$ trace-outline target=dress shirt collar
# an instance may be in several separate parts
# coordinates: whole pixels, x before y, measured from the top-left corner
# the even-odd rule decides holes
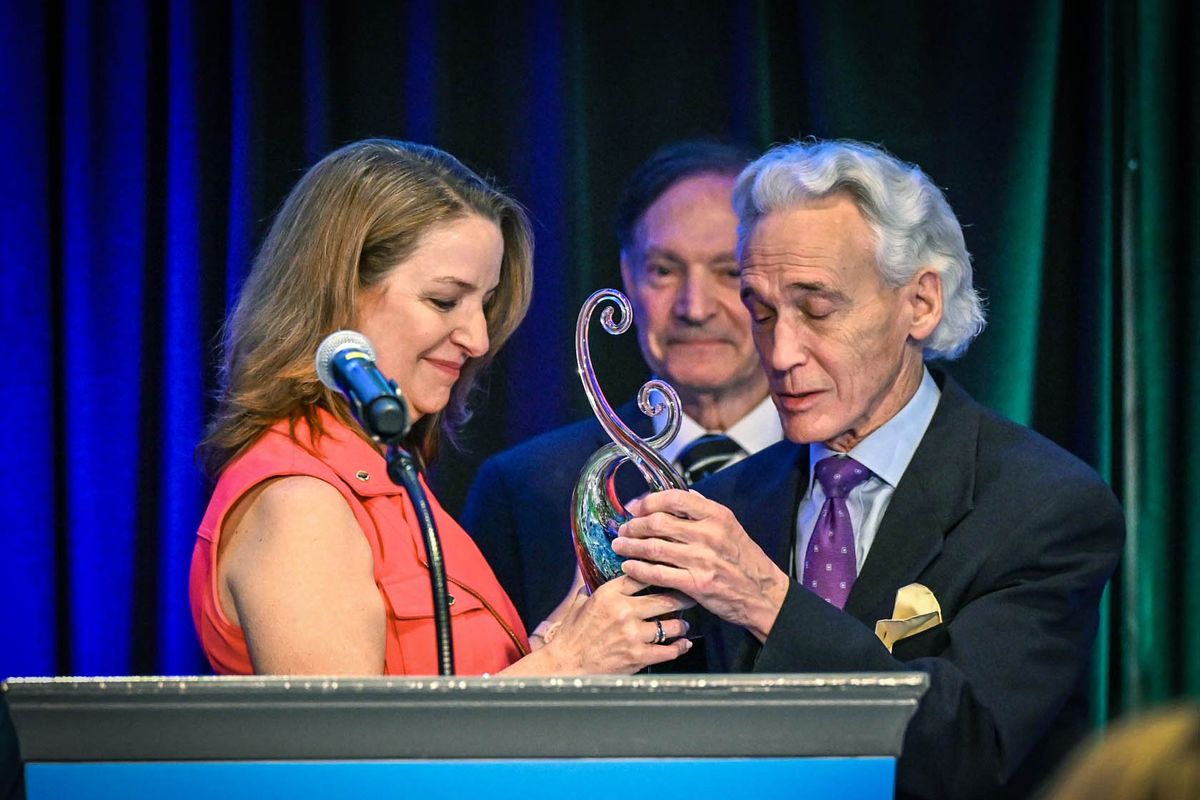
[[[732,439],[750,455],[779,441],[782,437],[782,428],[774,405],[769,395],[747,414],[723,432]],[[673,441],[660,450],[668,462],[674,463],[682,449],[701,436],[709,432],[684,412],[681,416],[680,431]],[[664,414],[653,418],[655,434],[662,431],[667,421]],[[723,433],[717,430],[712,433]]]
[[[923,437],[931,421],[942,393],[928,369],[924,367],[922,380],[915,394],[901,410],[883,425],[857,444],[848,454],[893,488],[897,486]],[[835,452],[822,443],[813,443],[810,448],[810,477],[817,462]]]
[[[746,415],[724,432],[750,455],[774,444],[782,439],[783,433],[777,410],[769,394]]]

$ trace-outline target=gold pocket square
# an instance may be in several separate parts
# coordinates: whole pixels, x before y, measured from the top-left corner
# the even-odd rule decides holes
[[[896,642],[934,627],[942,623],[942,615],[939,603],[933,593],[925,585],[913,583],[900,588],[897,592],[892,618],[877,621],[875,628],[876,635],[891,653]]]

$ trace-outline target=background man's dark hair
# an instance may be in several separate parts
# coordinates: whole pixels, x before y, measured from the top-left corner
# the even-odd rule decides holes
[[[679,181],[698,175],[709,174],[736,176],[758,154],[744,146],[707,140],[683,140],[662,147],[636,169],[627,182],[618,201],[616,213],[616,233],[622,251],[627,251],[632,247],[637,225],[644,213],[662,194]]]

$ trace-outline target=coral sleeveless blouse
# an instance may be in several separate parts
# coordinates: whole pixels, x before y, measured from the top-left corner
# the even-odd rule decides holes
[[[189,592],[194,621],[203,650],[218,674],[252,674],[254,670],[242,630],[225,616],[220,605],[216,567],[222,524],[229,510],[253,487],[274,477],[304,475],[321,479],[338,490],[350,506],[370,546],[374,563],[374,579],[387,613],[384,675],[437,674],[435,628],[426,552],[416,513],[406,491],[388,478],[385,459],[377,449],[322,410],[322,423],[328,433],[313,447],[306,423],[296,425],[296,439],[310,445],[311,453],[289,436],[287,421],[275,425],[222,472],[198,531],[191,568]],[[464,675],[491,673],[504,668],[528,652],[528,639],[519,615],[478,548],[458,523],[437,502],[425,487],[440,536],[452,599],[451,611],[456,673]]]

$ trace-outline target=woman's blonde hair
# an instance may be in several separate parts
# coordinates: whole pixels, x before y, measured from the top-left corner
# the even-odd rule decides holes
[[[1200,796],[1200,706],[1192,702],[1158,710],[1118,722],[1099,739],[1091,741],[1072,757],[1056,778],[1040,795],[1042,800],[1190,800]]]
[[[497,224],[505,241],[498,288],[485,309],[490,348],[486,357],[468,360],[444,410],[418,420],[405,443],[427,464],[436,454],[442,429],[452,436],[469,417],[468,399],[481,369],[512,334],[528,309],[532,284],[532,236],[528,219],[521,206],[448,154],[430,146],[374,138],[350,144],[326,156],[299,180],[275,218],[224,328],[219,404],[197,453],[207,473],[213,478],[276,422],[288,419],[293,438],[298,421],[306,421],[315,439],[324,434],[317,411],[321,407],[357,431],[345,400],[321,384],[313,367],[315,351],[326,334],[355,325],[359,296],[375,287],[416,249],[423,235],[435,225],[476,214]]]

